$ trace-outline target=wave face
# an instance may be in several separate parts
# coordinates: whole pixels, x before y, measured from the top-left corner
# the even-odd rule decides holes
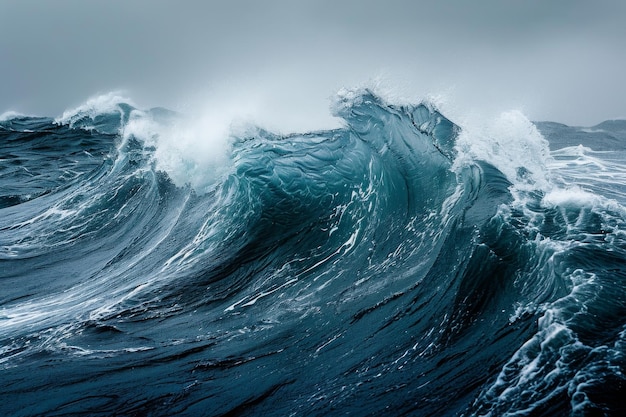
[[[587,130],[549,123],[533,125],[519,114],[507,113],[488,134],[474,134],[455,125],[430,104],[393,105],[367,90],[341,91],[332,108],[345,127],[328,131],[280,135],[249,126],[227,138],[211,139],[200,130],[189,140],[186,117],[163,109],[139,110],[129,101],[112,95],[93,100],[57,119],[7,115],[0,122],[0,324],[1,410],[3,415],[438,415],[618,415],[626,411],[621,395],[626,387],[626,135],[624,122],[614,121]]]

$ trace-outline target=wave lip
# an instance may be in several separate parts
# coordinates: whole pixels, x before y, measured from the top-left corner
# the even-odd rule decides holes
[[[450,160],[454,159],[455,152],[454,148],[456,139],[460,131],[459,127],[446,118],[429,103],[423,103],[416,105],[408,105],[398,106],[389,104],[366,88],[353,90],[343,89],[338,92],[331,107],[333,115],[343,118],[351,128],[356,131],[363,129],[376,129],[376,124],[372,121],[377,119],[391,124],[394,115],[405,115],[418,132],[429,137],[429,142],[440,152]],[[377,135],[383,139],[389,134],[378,130]]]
[[[67,110],[59,117],[55,119],[55,123],[62,125],[66,125],[72,128],[78,128],[86,130],[95,130],[101,133],[116,134],[127,122],[131,112],[135,107],[130,99],[126,98],[115,92],[111,92],[106,94],[94,97],[88,100],[83,104],[74,109]]]
[[[19,112],[13,111],[8,111],[1,114],[0,115],[0,123],[10,121],[16,119],[30,117],[26,115]]]

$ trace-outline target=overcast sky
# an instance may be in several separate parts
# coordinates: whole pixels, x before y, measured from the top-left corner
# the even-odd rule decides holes
[[[339,88],[358,86],[373,79],[383,79],[385,87],[417,101],[430,95],[442,96],[454,107],[476,112],[518,109],[534,120],[551,120],[578,125],[591,125],[609,118],[626,117],[626,0],[479,0],[416,0],[208,1],[0,0],[0,112],[13,110],[29,114],[55,116],[97,94],[121,89],[141,107],[161,106],[184,111],[206,102],[223,102],[232,107],[254,102],[263,117],[285,121],[286,128],[321,128],[332,121],[328,111],[329,99]]]

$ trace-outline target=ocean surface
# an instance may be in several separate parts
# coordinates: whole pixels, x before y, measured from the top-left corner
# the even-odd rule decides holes
[[[343,127],[306,133],[280,134],[247,124],[226,128],[200,123],[165,108],[141,109],[112,94],[93,99],[55,119],[6,113],[0,118],[0,416],[383,416],[626,416],[626,120],[611,120],[586,129],[548,122],[532,123],[519,112],[505,112],[485,129],[473,129],[448,118],[432,103],[394,104],[366,89],[340,90],[331,107]]]

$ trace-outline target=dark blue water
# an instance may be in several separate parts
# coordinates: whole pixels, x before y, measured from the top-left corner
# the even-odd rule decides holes
[[[488,415],[492,416],[623,415],[626,375],[626,121],[610,121],[586,130],[553,123],[530,123],[520,114],[508,113],[484,133],[462,128],[428,104],[393,105],[366,90],[340,92],[332,109],[344,124],[340,129],[282,136],[250,125],[220,137],[165,109],[140,110],[110,96],[88,103],[58,119],[7,115],[0,120],[0,408],[2,416],[121,415],[127,416],[218,415]]]

